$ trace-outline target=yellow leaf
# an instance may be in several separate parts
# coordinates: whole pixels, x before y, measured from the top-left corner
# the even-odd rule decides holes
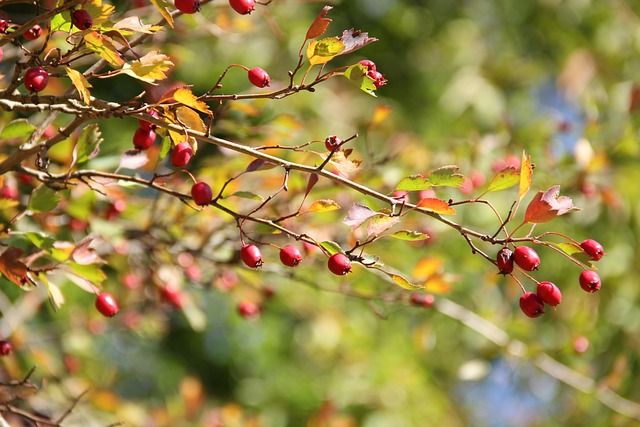
[[[148,24],[144,24],[138,16],[130,16],[119,21],[113,25],[113,29],[124,30],[128,30],[131,32],[135,32],[148,34],[152,34],[162,29],[162,26],[155,26]]]
[[[174,25],[172,16],[170,12],[172,5],[168,2],[164,0],[149,0],[156,8],[167,22],[173,29]]]
[[[443,269],[443,263],[441,259],[432,257],[425,257],[420,260],[416,265],[413,272],[412,276],[415,280],[420,281],[427,280]]]
[[[157,51],[151,51],[145,55],[138,61],[123,66],[122,72],[140,80],[150,83],[153,83],[157,80],[163,80],[167,78],[165,71],[167,71],[174,65],[169,57]]]
[[[343,51],[345,47],[344,43],[337,38],[327,38],[317,41],[310,42],[307,48],[307,56],[311,65],[323,64],[328,62]]]
[[[101,0],[92,0],[85,3],[83,7],[91,16],[93,20],[93,25],[98,26],[104,22],[108,21],[109,18],[115,10],[115,6],[107,4],[103,5]]]
[[[520,176],[519,197],[520,202],[529,190],[532,182],[532,178],[533,168],[531,162],[530,156],[527,156],[525,151],[523,150],[522,156]]]
[[[207,104],[203,102],[198,100],[196,96],[193,94],[189,88],[184,87],[177,90],[174,94],[174,99],[179,102],[187,106],[204,113],[211,117],[213,115],[209,108]]]
[[[65,71],[66,71],[73,84],[78,91],[81,98],[86,104],[90,104],[90,93],[88,89],[92,87],[92,86],[86,79],[83,74],[78,71],[68,67],[65,67]]]
[[[84,38],[87,48],[98,54],[101,57],[111,64],[117,67],[124,65],[124,61],[121,57],[120,54],[114,45],[111,39],[97,32],[93,31],[85,35]]]
[[[421,289],[422,287],[423,286],[413,284],[403,277],[399,275],[394,274],[390,274],[390,276],[395,283],[401,287],[405,289],[412,290]]]
[[[307,212],[324,212],[341,209],[340,207],[335,201],[327,199],[319,200],[312,203]]]
[[[201,132],[206,132],[206,127],[200,116],[195,111],[190,108],[181,106],[176,109],[176,114],[177,118],[181,124],[185,126],[189,129],[194,130]]]
[[[417,206],[424,209],[438,214],[447,215],[452,215],[456,214],[455,209],[450,206],[446,201],[435,198],[425,198],[420,200]]]
[[[450,291],[451,287],[450,283],[446,280],[445,275],[440,273],[435,274],[424,282],[423,285],[426,291],[434,293],[446,293]]]

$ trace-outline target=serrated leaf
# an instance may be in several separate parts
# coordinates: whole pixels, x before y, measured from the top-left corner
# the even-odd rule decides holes
[[[0,256],[0,272],[11,282],[21,287],[24,286],[23,278],[25,278],[28,270],[26,265],[18,259],[24,254],[22,250],[16,247],[8,247]]]
[[[340,206],[333,200],[327,199],[318,200],[313,202],[310,206],[307,212],[324,212],[336,210],[340,210]]]
[[[387,236],[395,238],[402,240],[411,241],[416,241],[425,240],[431,237],[427,234],[416,231],[408,230],[400,230]]]
[[[254,193],[247,191],[238,191],[225,197],[238,197],[240,198],[260,201],[264,200],[262,199],[264,198]]]
[[[361,90],[372,96],[376,97],[375,90],[377,89],[375,85],[374,80],[367,75],[367,68],[359,64],[355,64],[349,67],[348,67],[344,74],[344,76],[357,86]]]
[[[430,173],[428,179],[429,183],[433,186],[461,187],[465,179],[463,175],[457,173],[459,167],[455,165],[449,165],[438,168]]]
[[[559,184],[551,187],[544,193],[541,191],[536,194],[529,204],[526,210],[524,220],[527,223],[544,223],[556,217],[572,211],[581,210],[574,206],[572,200],[568,197],[559,195],[560,188]]]
[[[491,192],[499,191],[507,189],[519,184],[520,180],[520,172],[513,166],[508,166],[496,173],[492,179],[486,191]]]
[[[93,87],[87,80],[82,73],[76,70],[69,67],[64,67],[65,70],[72,83],[78,92],[83,102],[89,105],[91,100],[89,88]]]
[[[280,234],[283,232],[282,231],[270,225],[261,223],[256,226],[255,231],[262,234]]]
[[[372,218],[369,222],[367,226],[367,233],[368,237],[378,236],[385,231],[392,227],[399,222],[400,218],[397,216],[393,216],[379,215]]]
[[[413,284],[403,277],[399,275],[395,274],[390,274],[391,279],[399,286],[402,288],[409,290],[414,290],[423,288],[421,287],[423,286]]]
[[[319,14],[311,25],[306,34],[305,40],[309,40],[320,36],[325,33],[328,26],[333,20],[326,18],[327,13],[334,7],[325,5]]]
[[[36,188],[31,194],[27,208],[33,212],[46,212],[55,209],[60,201],[62,200],[62,196],[50,188],[43,184]]]
[[[307,56],[311,65],[323,64],[328,62],[343,51],[345,47],[344,43],[335,37],[331,37],[315,41],[310,42],[307,48]]]
[[[425,198],[420,200],[417,206],[432,212],[443,215],[452,215],[456,214],[455,209],[450,206],[447,201],[442,200],[435,198]]]
[[[158,51],[151,51],[136,61],[129,63],[123,65],[121,72],[135,78],[148,83],[154,83],[159,80],[163,80],[167,78],[165,72],[175,65],[174,64],[167,55],[162,54]]]
[[[122,67],[125,63],[120,53],[114,45],[113,40],[95,31],[89,33],[85,34],[84,40],[87,48],[94,52],[104,59],[110,64],[116,67]]]
[[[17,119],[10,122],[4,127],[0,133],[0,139],[4,140],[18,138],[24,141],[28,139],[35,130],[36,128],[27,121],[27,119]]]
[[[195,130],[201,132],[206,132],[206,127],[200,116],[195,111],[190,108],[181,106],[176,109],[176,115],[179,121],[185,126],[189,129]],[[182,135],[180,141],[184,141],[186,136]]]
[[[414,174],[404,178],[398,183],[396,187],[396,191],[418,191],[430,189],[432,186],[426,177],[420,174]]]
[[[344,253],[344,252],[338,243],[331,241],[322,241],[324,242],[319,242],[319,245],[323,248],[331,255],[335,254],[336,253]]]
[[[100,145],[103,140],[100,130],[97,124],[94,123],[84,128],[78,138],[78,141],[76,145],[75,152],[77,155],[76,163],[81,164],[94,158],[99,152]]]
[[[519,193],[519,197],[518,201],[519,203],[529,190],[532,182],[532,177],[533,169],[530,157],[526,155],[525,151],[523,149],[522,155],[521,168],[520,172]]]
[[[183,87],[177,90],[174,94],[174,98],[176,101],[181,103],[196,110],[206,114],[209,116],[213,115],[206,103],[199,101],[197,97],[193,94],[189,88]]]
[[[171,12],[173,6],[170,2],[163,0],[150,0],[150,1],[160,13],[167,22],[172,29],[174,26],[174,22],[172,17]]]
[[[371,209],[366,206],[354,203],[349,210],[347,217],[343,221],[343,223],[350,226],[355,229],[366,221],[374,216],[379,215],[379,213]]]
[[[353,28],[349,30],[345,30],[340,38],[340,40],[345,46],[343,50],[340,54],[341,55],[347,54],[355,51],[365,46],[378,40],[377,38],[369,37],[367,32],[363,32],[359,30],[354,30]]]

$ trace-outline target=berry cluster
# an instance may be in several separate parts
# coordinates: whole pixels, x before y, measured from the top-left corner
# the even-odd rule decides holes
[[[154,124],[145,120],[139,119],[138,121],[139,127],[134,134],[133,139],[133,144],[136,149],[141,150],[148,150],[155,141],[156,137],[156,132],[157,126]],[[159,118],[158,112],[154,110],[151,110],[147,113],[151,116],[155,118]]]
[[[545,304],[555,308],[562,301],[562,294],[559,288],[553,283],[549,281],[537,282],[537,288],[535,293],[526,291],[523,286],[523,294],[519,301],[520,308],[527,316],[533,318],[538,317],[544,313]],[[518,246],[513,251],[506,246],[497,252],[496,263],[500,274],[507,275],[513,275],[514,265],[526,272],[537,270],[540,265],[540,257],[533,248],[526,246]],[[581,288],[587,292],[592,293],[600,289],[601,283],[599,275],[593,270],[584,269],[578,278]],[[579,245],[583,252],[588,256],[591,261],[599,261],[604,254],[603,246],[591,239],[587,239]]]
[[[360,60],[359,64],[367,68],[367,76],[372,79],[376,88],[378,88],[388,83],[383,74],[376,70],[376,65],[373,61],[369,60]]]
[[[239,14],[243,15],[250,14],[255,8],[255,0],[229,0],[229,3],[232,9]],[[201,2],[200,0],[175,0],[174,4],[177,9],[186,14],[194,14],[200,10]]]
[[[246,244],[241,248],[240,255],[244,264],[251,268],[257,268],[263,266],[263,258],[260,250],[255,244]],[[327,267],[334,275],[345,275],[351,271],[351,263],[349,259],[345,254],[339,253],[335,253],[328,258]],[[279,257],[283,265],[290,267],[297,267],[302,261],[302,255],[299,249],[293,245],[288,245],[281,248],[279,253]]]

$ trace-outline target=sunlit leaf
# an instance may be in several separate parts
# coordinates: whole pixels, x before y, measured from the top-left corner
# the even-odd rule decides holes
[[[447,165],[439,168],[433,171],[429,175],[428,182],[433,186],[460,187],[464,181],[464,176],[457,173],[459,167],[455,165]]]
[[[0,139],[4,140],[18,138],[24,141],[29,138],[36,128],[27,121],[27,119],[15,119],[2,128],[2,131],[0,131]]]
[[[440,199],[434,198],[425,198],[420,200],[417,206],[419,207],[438,214],[447,215],[452,215],[456,214],[455,209],[449,206],[448,202]]]
[[[416,231],[408,230],[400,230],[387,236],[395,238],[402,240],[411,241],[416,241],[425,240],[431,237],[427,234]]]
[[[319,178],[317,174],[313,173],[311,175],[310,173],[305,193],[305,198],[307,197],[311,190],[315,185],[318,182]]]
[[[74,249],[71,254],[71,259],[78,264],[83,265],[87,265],[100,263],[104,262],[95,250],[95,249],[90,246],[94,239],[89,237],[81,241]]]
[[[356,228],[362,224],[370,218],[379,214],[378,212],[374,211],[366,206],[354,203],[349,210],[347,217],[343,221],[343,223],[352,227],[352,228]]]
[[[262,234],[280,234],[283,232],[282,231],[270,225],[261,223],[256,226],[255,231]]]
[[[520,183],[520,172],[513,166],[508,166],[498,172],[492,179],[487,188],[486,192],[492,192],[504,190],[512,187]]]
[[[52,210],[56,208],[63,197],[55,191],[43,184],[42,184],[31,193],[27,208],[34,212],[44,212]]]
[[[528,223],[544,223],[556,217],[572,211],[581,210],[574,206],[571,198],[559,195],[560,189],[559,184],[551,187],[544,193],[541,191],[536,194],[529,204],[525,213],[524,221]]]
[[[197,97],[193,94],[189,88],[183,87],[177,90],[174,94],[174,99],[179,102],[185,105],[208,115],[211,116],[213,115],[206,103],[199,101]]]
[[[376,97],[375,90],[377,89],[373,79],[367,76],[367,68],[364,66],[359,64],[355,64],[349,67],[348,67],[344,74],[344,76],[350,80],[353,83],[361,90],[370,95]]]
[[[344,253],[344,252],[338,243],[331,241],[322,241],[324,242],[319,242],[320,246],[326,250],[330,255],[332,255],[336,253]]]
[[[42,281],[47,289],[50,304],[55,312],[61,308],[65,301],[64,297],[60,289],[56,284],[49,282],[49,281],[46,275],[40,275],[38,280]]]
[[[206,132],[206,127],[200,116],[195,111],[190,108],[181,106],[176,109],[176,115],[179,121],[185,126],[189,129],[195,130],[201,132]],[[185,140],[185,136],[183,134],[180,140],[183,141]]]
[[[343,151],[334,152],[329,163],[333,166],[344,175],[347,175],[358,170],[361,166],[363,160],[355,159],[350,159],[346,157]],[[321,157],[326,158],[326,154],[322,154]]]
[[[118,169],[128,169],[135,170],[140,168],[146,164],[149,160],[147,154],[143,151],[132,149],[125,152],[121,154],[120,159],[120,163]]]
[[[71,29],[71,24],[72,26],[70,14],[67,10],[63,13],[59,13],[52,18],[50,22],[50,26],[51,32],[59,31],[69,33]]]
[[[129,16],[119,21],[113,25],[113,28],[118,29],[131,30],[129,31],[140,33],[152,34],[162,29],[162,27],[143,23],[138,16]]]
[[[76,163],[81,164],[95,157],[99,152],[100,145],[103,141],[100,130],[97,124],[93,123],[83,129],[78,139],[75,150],[76,156]]]
[[[238,191],[225,197],[237,197],[245,199],[260,201],[264,198],[254,193],[247,191]]]
[[[159,153],[160,158],[164,158],[169,152],[174,145],[172,141],[172,131],[169,131],[169,135],[165,136],[162,140],[161,145],[160,155]]]
[[[340,41],[344,44],[344,49],[340,53],[340,55],[348,54],[357,50],[369,44],[377,41],[378,39],[371,37],[369,37],[367,32],[363,32],[359,30],[356,30],[352,29],[343,31]]]
[[[35,246],[40,249],[45,250],[50,250],[54,245],[55,241],[56,240],[44,233],[40,232],[25,232],[23,235]]]
[[[150,1],[160,13],[167,22],[170,27],[174,28],[174,22],[171,13],[171,9],[172,11],[174,5],[172,3],[165,0],[150,0]]]
[[[255,159],[248,165],[245,171],[248,172],[252,172],[262,170],[267,170],[275,168],[277,165],[271,162],[268,162],[264,160],[260,159]]]
[[[154,83],[159,80],[163,80],[167,78],[166,72],[175,65],[168,56],[163,54],[158,51],[149,52],[138,60],[123,65],[121,72],[148,83]]]
[[[96,285],[100,285],[107,277],[103,271],[101,266],[97,264],[89,264],[85,265],[72,262],[66,262],[65,267],[69,268],[74,274]]]
[[[427,178],[420,174],[414,174],[404,178],[398,183],[396,187],[396,191],[419,191],[429,189],[433,187]]]
[[[315,40],[310,42],[307,48],[307,56],[311,65],[323,64],[328,62],[344,50],[345,46],[338,38],[332,37],[331,38],[327,38],[316,41]]]
[[[395,216],[378,215],[371,218],[367,226],[367,235],[370,237],[379,235],[385,231],[392,227],[399,222],[400,218],[401,217]]]
[[[0,256],[0,271],[8,280],[21,287],[25,284],[24,279],[27,274],[27,268],[25,264],[18,259],[24,254],[22,250],[16,247],[8,247]]]
[[[312,39],[320,36],[325,33],[328,26],[332,21],[330,18],[326,18],[327,13],[334,7],[325,5],[319,14],[311,25],[306,34],[305,39],[306,40]]]
[[[410,282],[405,278],[399,275],[395,274],[390,274],[391,279],[399,286],[403,288],[408,290],[412,290],[421,289],[422,287],[423,286],[413,284]]]
[[[313,202],[310,206],[307,212],[324,212],[336,210],[340,210],[340,206],[333,200],[327,199],[319,200]]]
[[[567,242],[557,243],[549,242],[554,246],[573,258],[579,262],[585,267],[593,270],[597,270],[596,266],[590,261],[592,261],[591,257],[587,254],[584,251],[579,245],[573,243]]]
[[[533,167],[531,161],[530,156],[526,155],[525,151],[523,151],[522,156],[520,175],[519,198],[519,203],[529,190],[532,182]]]
[[[93,31],[94,32],[87,33],[84,38],[86,47],[96,53],[112,65],[119,67],[123,66],[125,63],[120,53],[114,45],[111,39],[97,32]]]
[[[416,281],[425,281],[437,273],[442,271],[443,267],[443,263],[440,258],[432,257],[424,257],[416,264],[413,271],[412,276]]]
[[[113,13],[116,7],[108,3],[103,3],[102,0],[90,0],[84,3],[83,7],[91,16],[93,20],[94,26],[98,26],[103,23],[106,22]]]
[[[64,67],[65,70],[72,83],[78,92],[83,102],[89,105],[91,101],[89,88],[93,87],[87,80],[82,73],[76,70],[69,67]]]

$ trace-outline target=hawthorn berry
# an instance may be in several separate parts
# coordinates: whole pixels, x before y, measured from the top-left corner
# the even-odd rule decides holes
[[[151,147],[156,138],[156,132],[153,130],[147,130],[143,128],[138,128],[134,134],[133,139],[133,144],[136,149],[141,150],[145,150]]]
[[[23,81],[25,88],[31,93],[36,93],[40,92],[45,89],[48,83],[49,79],[49,75],[46,70],[42,67],[34,67],[26,70]]]
[[[184,167],[190,160],[193,155],[193,150],[188,142],[185,141],[180,143],[173,149],[171,159],[173,166],[178,167]]]
[[[334,149],[338,151],[340,150],[340,146],[342,143],[342,139],[341,139],[335,135],[331,135],[325,139],[325,146],[328,151],[333,151]]]
[[[31,40],[35,40],[39,38],[43,33],[43,31],[40,25],[36,24],[23,34],[26,39]]]
[[[383,74],[375,70],[371,70],[366,74],[374,81],[374,85],[378,88],[386,84],[387,82]]]
[[[0,199],[4,199],[17,200],[19,199],[19,192],[17,187],[13,185],[5,184],[0,188]]]
[[[93,25],[93,20],[90,14],[86,10],[82,9],[77,9],[72,12],[72,21],[74,26],[81,30],[85,30],[90,29]]]
[[[9,26],[9,23],[10,21],[4,19],[0,19],[0,34],[5,34]]]
[[[508,248],[504,246],[497,254],[496,260],[499,270],[499,274],[507,275],[512,273],[514,268],[514,263],[513,252]]]
[[[351,271],[351,264],[349,258],[345,255],[341,253],[337,253],[328,258],[328,267],[330,271],[334,274],[339,275],[345,275]]]
[[[0,340],[0,356],[8,356],[12,351],[13,350],[12,345],[9,341],[5,340]]]
[[[115,299],[111,294],[107,293],[101,293],[97,296],[95,304],[96,308],[103,316],[108,317],[112,317],[118,313],[119,309],[118,305]]]
[[[519,301],[519,305],[524,314],[531,318],[538,317],[544,313],[544,303],[542,299],[536,294],[532,292],[526,292],[521,296]]]
[[[213,196],[211,188],[207,183],[203,182],[196,182],[192,187],[191,194],[195,204],[201,206],[208,205],[212,200]]]
[[[521,268],[526,271],[531,271],[535,270],[539,267],[540,263],[540,258],[535,250],[527,246],[520,246],[515,249],[513,254],[513,258],[515,263]]]
[[[595,271],[591,270],[583,270],[579,277],[579,282],[582,289],[589,293],[593,293],[597,291],[601,288],[601,280],[599,276]]]
[[[247,244],[242,247],[240,252],[241,258],[245,265],[252,268],[256,268],[262,266],[263,262],[261,253],[259,249],[256,245],[251,244]]]
[[[155,130],[157,127],[157,125],[147,121],[140,119],[138,119],[138,123],[140,128],[147,130]],[[146,113],[155,118],[159,118],[159,113],[155,110],[151,110]]]
[[[260,313],[260,306],[254,302],[245,300],[240,302],[237,307],[238,312],[243,318],[250,319],[258,317]]]
[[[362,60],[357,63],[367,68],[367,72],[372,71],[376,71],[376,66],[374,62],[370,60]]]
[[[605,254],[604,250],[601,244],[596,241],[591,239],[587,239],[580,244],[580,246],[591,259],[591,260],[596,261],[600,260]]]
[[[410,298],[410,302],[414,305],[426,308],[432,307],[435,301],[434,295],[430,294],[416,293],[412,293]]]
[[[188,14],[193,14],[199,11],[200,7],[200,0],[175,0],[174,3],[176,8],[182,12]]]
[[[261,68],[257,67],[248,71],[248,78],[251,83],[255,86],[261,88],[268,87],[271,80],[269,74]]]
[[[230,6],[238,13],[242,15],[249,14],[255,9],[255,0],[229,0]]]
[[[299,250],[296,246],[291,245],[287,245],[280,250],[279,256],[282,263],[287,266],[291,267],[295,267],[300,264],[302,260],[302,256]]]
[[[558,305],[562,301],[562,296],[561,292],[557,286],[553,283],[548,281],[543,281],[538,284],[537,289],[537,295],[548,305],[554,307]]]

